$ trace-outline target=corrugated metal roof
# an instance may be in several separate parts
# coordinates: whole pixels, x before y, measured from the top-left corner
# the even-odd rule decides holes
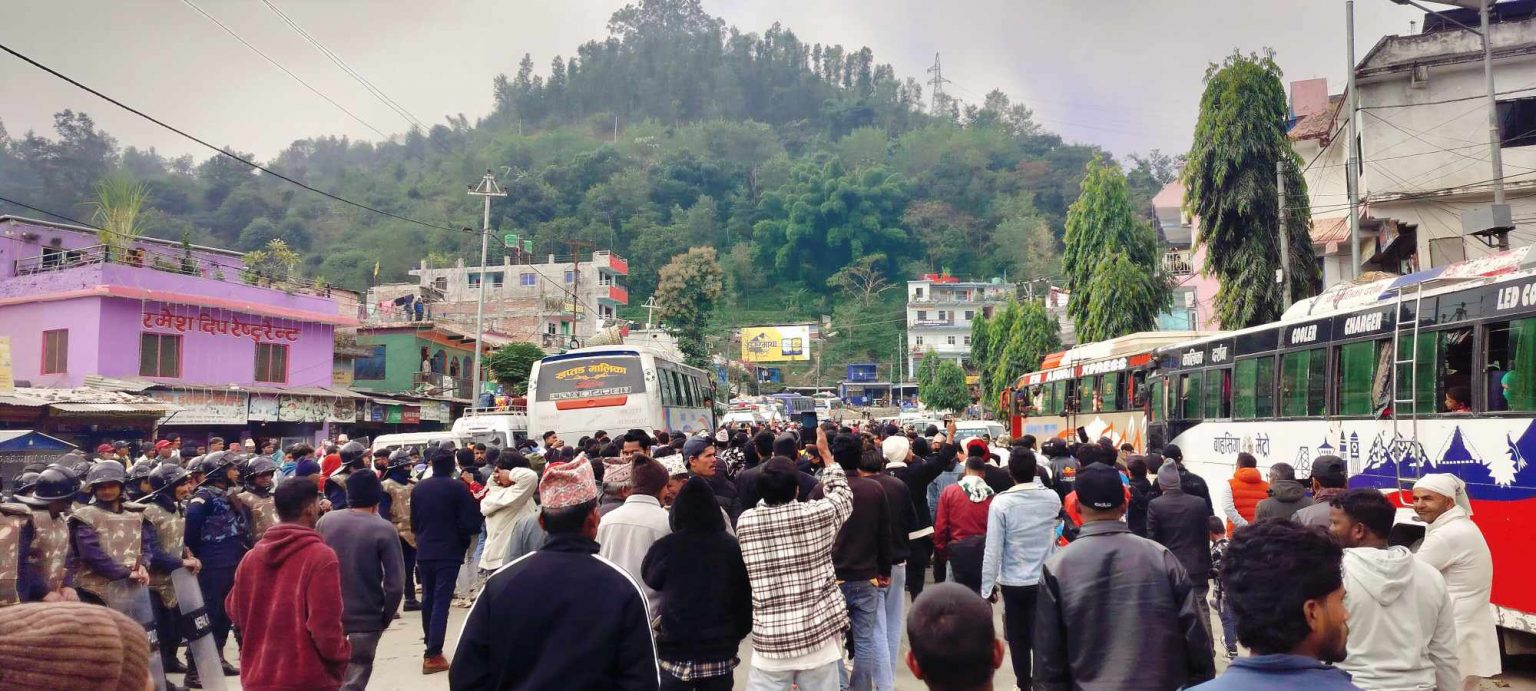
[[[49,407],[59,412],[76,413],[105,413],[134,414],[150,416],[161,416],[178,407],[153,403],[52,403]]]

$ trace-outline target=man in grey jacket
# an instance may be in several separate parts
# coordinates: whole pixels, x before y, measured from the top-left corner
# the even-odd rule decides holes
[[[402,599],[404,567],[400,540],[393,524],[376,513],[384,494],[382,484],[374,472],[365,471],[351,473],[345,482],[349,508],[328,512],[315,526],[326,543],[336,552],[340,566],[343,607],[343,628],[351,645],[352,651],[341,690],[346,691],[364,691],[369,681],[380,637],[393,619]]]
[[[1290,516],[1291,520],[1307,527],[1316,527],[1329,528],[1333,500],[1343,495],[1347,490],[1348,474],[1346,462],[1337,456],[1326,455],[1317,458],[1313,463],[1311,477],[1313,496],[1311,505],[1300,508]]]
[[[1289,463],[1274,463],[1269,470],[1270,497],[1259,502],[1255,512],[1255,523],[1274,518],[1289,519],[1299,511],[1312,505],[1312,500],[1306,496],[1305,489],[1296,479],[1294,469]],[[1324,501],[1323,518],[1323,527],[1327,526],[1327,507]]]
[[[1037,460],[1034,453],[1023,447],[1013,447],[1008,462],[1008,471],[1017,484],[995,496],[989,507],[981,579],[981,594],[995,603],[1000,590],[1004,608],[1004,628],[1016,680],[1028,680],[1031,675],[1031,654],[1039,578],[1045,560],[1054,553],[1056,527],[1061,509],[1061,500],[1055,492],[1042,484],[1036,476]]]
[[[1212,678],[1215,674],[1212,641],[1201,616],[1185,569],[1168,549],[1131,533],[1121,519],[1126,505],[1119,472],[1112,465],[1090,464],[1077,473],[1076,488],[1084,521],[1078,539],[1046,561],[1041,575],[1036,613],[1034,686],[1038,689],[1084,689],[1179,688]]]

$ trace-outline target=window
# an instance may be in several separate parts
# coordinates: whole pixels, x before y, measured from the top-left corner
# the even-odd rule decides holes
[[[947,345],[956,345],[956,336],[947,336],[946,341]]]
[[[530,287],[536,285],[536,273],[520,273],[520,285]]]
[[[1059,399],[1062,403],[1063,410],[1074,412],[1080,410],[1082,406],[1082,402],[1079,398],[1079,394],[1078,381],[1074,379],[1068,379],[1057,383],[1062,386],[1061,395]]]
[[[1238,419],[1270,418],[1274,416],[1274,356],[1266,356],[1257,358],[1238,361],[1235,366],[1235,375],[1233,403],[1233,418]]]
[[[1179,390],[1181,417],[1185,419],[1199,419],[1202,412],[1202,390],[1201,385],[1203,373],[1198,372],[1194,373],[1181,375]]]
[[[947,321],[947,312],[944,310],[939,310],[936,318],[940,321]]]
[[[181,336],[151,333],[142,333],[139,376],[171,378],[180,377],[180,364]]]
[[[448,281],[447,277],[439,277],[433,280],[433,284],[436,289],[440,291],[446,291],[448,286]]]
[[[1323,415],[1325,407],[1326,369],[1326,347],[1288,353],[1281,356],[1280,413],[1281,417],[1313,417]]]
[[[1497,103],[1497,115],[1502,147],[1518,147],[1536,144],[1536,97],[1501,101]]]
[[[1165,402],[1164,398],[1165,382],[1164,378],[1158,378],[1153,383],[1151,389],[1151,404],[1152,420],[1160,422],[1165,419]]]
[[[1337,351],[1335,377],[1338,415],[1372,416],[1380,405],[1387,405],[1386,384],[1390,363],[1389,348],[1385,339],[1341,345]],[[1377,391],[1383,392],[1378,401]]]
[[[468,287],[473,288],[479,287],[481,280],[481,275],[477,272],[466,273],[467,283]]]
[[[1536,317],[1489,325],[1487,337],[1487,410],[1528,412],[1536,410],[1536,361]]]
[[[970,336],[963,336],[963,344],[968,347],[972,344]]]
[[[573,283],[575,279],[575,275],[574,271],[565,271],[563,278],[565,284]]]
[[[371,353],[369,357],[354,360],[354,379],[361,380],[382,380],[386,378],[386,346],[382,345],[371,346]]]
[[[1101,410],[1105,412],[1111,412],[1125,409],[1125,400],[1124,389],[1122,385],[1124,372],[1116,372],[1103,375],[1100,379],[1099,391],[1101,403]]]
[[[973,320],[975,314],[974,310],[966,310],[964,313],[964,319],[968,321]]]
[[[919,321],[927,321],[927,314],[926,310],[918,310],[916,319]]]
[[[1208,370],[1204,377],[1203,410],[1205,419],[1222,419],[1231,417],[1231,383],[1232,371],[1228,369]]]
[[[1412,387],[1413,411],[1403,404],[1394,404],[1398,415],[1449,412],[1445,404],[1448,397],[1461,401],[1471,410],[1471,370],[1472,346],[1471,329],[1465,328],[1419,334],[1416,349],[1412,339],[1403,339],[1400,345],[1406,352],[1399,353],[1398,360],[1415,360],[1411,370],[1407,364],[1396,366],[1397,400],[1410,399],[1409,391]]]
[[[43,331],[43,357],[41,375],[67,373],[68,348],[68,329]]]
[[[923,345],[924,343],[923,336],[916,336],[915,339],[915,343],[918,345]]]
[[[287,379],[288,346],[283,344],[256,343],[254,381],[284,383]]]
[[[1131,399],[1131,409],[1143,409],[1146,404],[1146,386],[1147,372],[1144,370],[1137,370],[1132,372]]]

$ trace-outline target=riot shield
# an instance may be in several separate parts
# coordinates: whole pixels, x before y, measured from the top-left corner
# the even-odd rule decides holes
[[[108,606],[126,615],[143,626],[150,644],[149,662],[151,677],[158,691],[166,691],[167,686],[161,657],[159,651],[159,644],[153,609],[147,587],[128,578],[109,583],[101,594]]]
[[[225,691],[226,686],[220,658],[212,636],[211,623],[197,579],[191,572],[184,568],[178,568],[170,574],[182,620],[181,630],[187,641],[187,647],[203,687],[206,691]]]

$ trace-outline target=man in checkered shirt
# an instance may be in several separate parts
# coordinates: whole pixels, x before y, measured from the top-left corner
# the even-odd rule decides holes
[[[754,655],[748,687],[751,691],[788,690],[793,684],[803,691],[833,690],[838,689],[843,637],[849,626],[847,608],[834,574],[832,551],[839,529],[852,513],[852,493],[843,470],[831,460],[824,432],[818,428],[818,439],[811,456],[826,467],[822,475],[825,498],[797,503],[798,471],[791,459],[775,456],[764,465],[758,484],[762,502],[742,513],[737,523],[737,533],[751,586],[753,610],[752,644]]]

